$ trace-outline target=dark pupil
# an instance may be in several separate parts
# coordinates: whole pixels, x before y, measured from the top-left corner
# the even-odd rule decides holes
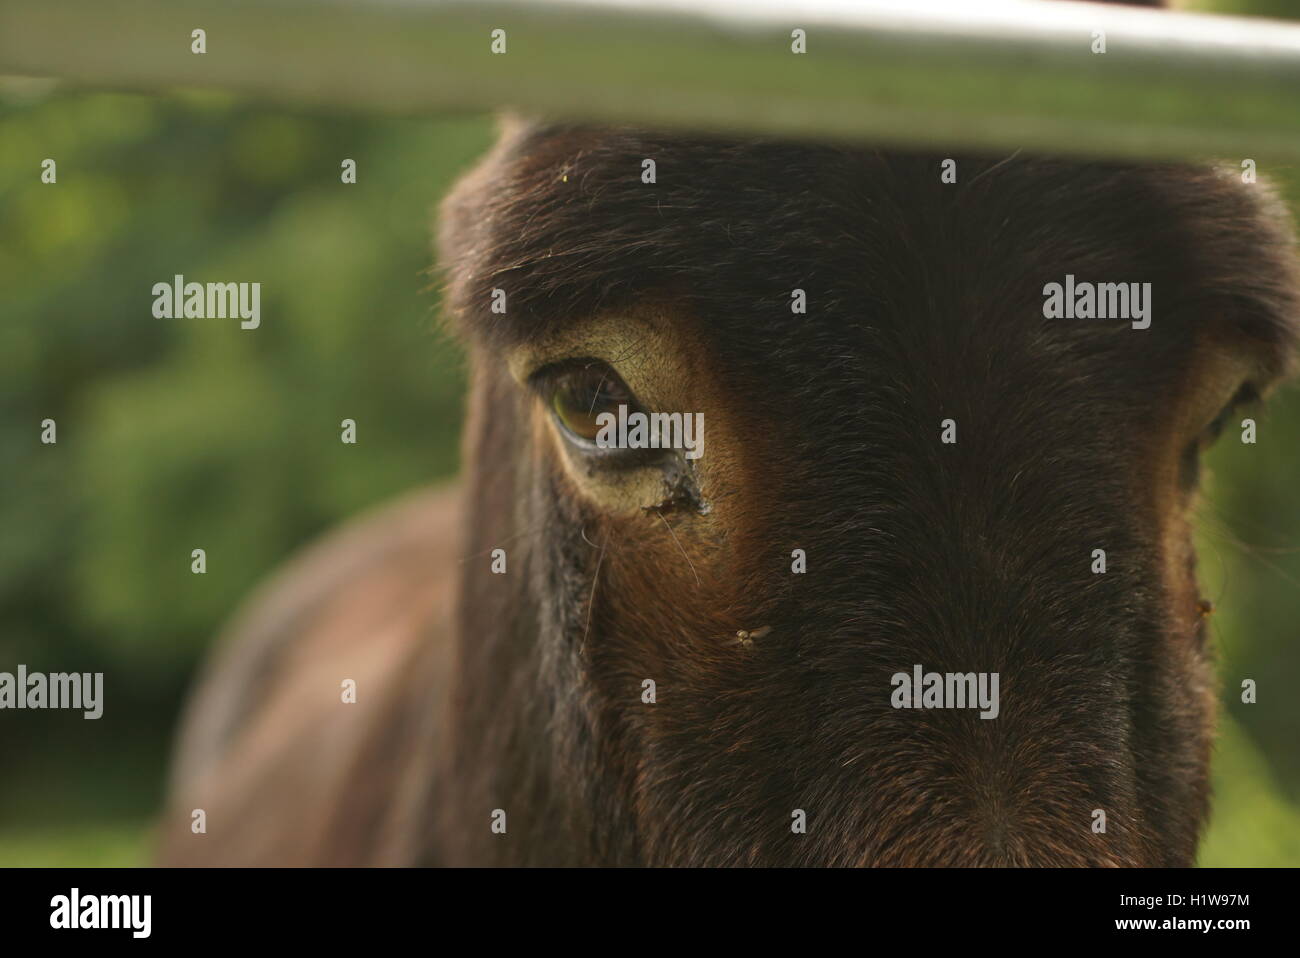
[[[631,404],[629,394],[619,381],[608,371],[590,370],[574,374],[560,383],[554,395],[553,407],[564,426],[578,436],[593,442],[602,427],[596,418],[603,413],[617,414],[619,405]]]

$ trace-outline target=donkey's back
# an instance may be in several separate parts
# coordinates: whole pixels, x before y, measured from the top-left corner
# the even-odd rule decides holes
[[[160,835],[163,863],[190,865],[299,865],[398,864],[408,863],[407,818],[416,815],[434,757],[414,747],[436,729],[450,650],[452,600],[458,562],[458,493],[453,487],[419,492],[344,527],[307,551],[254,597],[230,630],[198,685],[178,740],[169,805]]]

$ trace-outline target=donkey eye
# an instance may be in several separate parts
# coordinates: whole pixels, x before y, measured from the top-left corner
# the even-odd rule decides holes
[[[585,443],[594,443],[600,430],[602,414],[618,415],[620,405],[632,412],[640,407],[630,390],[609,366],[597,361],[578,361],[550,371],[543,370],[541,387],[558,422],[567,433]]]
[[[1223,431],[1230,416],[1236,407],[1236,403],[1232,403],[1224,407],[1210,424],[1204,430],[1201,437],[1201,443],[1207,447],[1215,442]]]
[[[1231,399],[1184,452],[1181,464],[1181,480],[1184,487],[1190,490],[1198,484],[1200,473],[1200,454],[1213,445],[1227,426],[1229,421],[1239,408],[1256,401],[1260,396],[1253,384],[1247,383],[1242,386]]]
[[[1258,391],[1252,384],[1246,383],[1240,387],[1233,397],[1214,419],[1206,428],[1202,436],[1202,442],[1207,447],[1217,439],[1226,427],[1231,416],[1242,406],[1255,402],[1259,397]]]

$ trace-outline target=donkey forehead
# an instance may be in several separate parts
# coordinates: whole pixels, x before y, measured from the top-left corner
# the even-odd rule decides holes
[[[441,243],[451,310],[471,339],[515,346],[548,341],[595,317],[660,315],[723,360],[722,365],[779,380],[819,375],[883,383],[960,378],[970,384],[1023,389],[1036,381],[1051,392],[1076,384],[1165,398],[1192,370],[1202,375],[1219,359],[1237,364],[1227,377],[1245,376],[1264,384],[1284,372],[1296,337],[1295,269],[1288,228],[1263,188],[1246,189],[1209,170],[1071,163],[1032,159],[903,154],[810,144],[689,138],[624,130],[515,126],[444,204]],[[1045,290],[1055,282],[1066,296],[1103,283],[1133,296],[1126,307],[1150,317],[1089,318],[1044,316]]]

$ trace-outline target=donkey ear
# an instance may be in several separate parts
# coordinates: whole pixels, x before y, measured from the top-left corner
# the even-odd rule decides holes
[[[444,297],[444,319],[458,320],[485,284],[479,273],[491,240],[491,228],[501,219],[511,215],[512,205],[519,198],[515,178],[503,174],[519,140],[526,135],[530,124],[513,114],[498,115],[498,136],[493,146],[469,171],[462,175],[436,209],[434,217],[434,252]]]

